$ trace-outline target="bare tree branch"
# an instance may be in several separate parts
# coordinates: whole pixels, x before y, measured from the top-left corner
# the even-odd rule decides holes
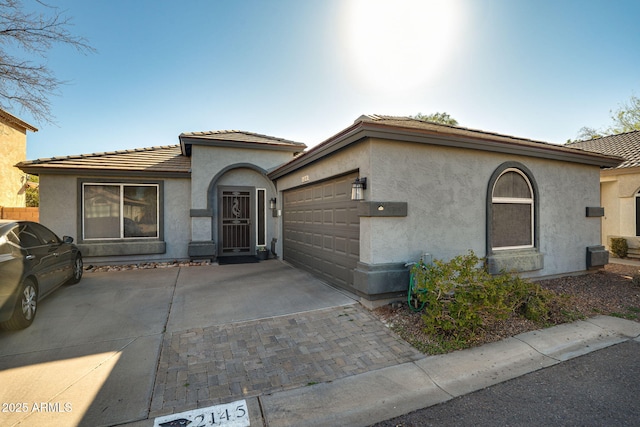
[[[38,121],[53,122],[49,98],[59,94],[59,87],[67,82],[58,79],[46,65],[47,53],[55,45],[67,45],[84,54],[96,52],[83,37],[74,36],[69,30],[71,19],[63,15],[62,11],[41,1],[36,2],[47,12],[26,12],[21,0],[0,0],[0,108],[11,110],[18,106],[21,111],[28,111]],[[8,52],[22,52],[28,59],[18,57]]]

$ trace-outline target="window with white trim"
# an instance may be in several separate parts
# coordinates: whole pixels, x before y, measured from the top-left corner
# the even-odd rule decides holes
[[[257,224],[256,231],[256,242],[257,246],[266,246],[266,231],[267,227],[266,218],[267,218],[266,213],[267,212],[266,207],[267,200],[266,199],[266,189],[260,188],[256,189],[257,196],[256,199]]]
[[[535,218],[534,193],[530,181],[522,171],[516,168],[508,168],[502,172],[493,185],[491,201],[491,242],[493,250],[501,250],[530,248],[534,247]]]
[[[640,236],[640,191],[638,192],[637,192],[635,196],[636,222],[636,236]]]
[[[82,183],[82,228],[84,240],[101,239],[122,239],[159,238],[159,184],[90,183]]]

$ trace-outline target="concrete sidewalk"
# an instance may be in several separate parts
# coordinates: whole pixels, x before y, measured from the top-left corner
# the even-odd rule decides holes
[[[271,394],[248,400],[249,407],[254,409],[250,426],[263,425],[271,427],[286,426],[366,426],[442,402],[603,348],[632,339],[640,340],[640,323],[607,316],[599,316],[587,320],[522,334],[499,342],[445,355],[426,357],[420,360],[308,387]]]

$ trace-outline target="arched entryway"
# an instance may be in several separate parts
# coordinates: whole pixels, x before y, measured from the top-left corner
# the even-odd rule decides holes
[[[208,191],[208,201],[212,214],[211,223],[212,239],[216,244],[218,257],[245,255],[255,255],[257,248],[263,246],[269,248],[271,240],[276,236],[276,221],[269,213],[270,200],[275,198],[275,187],[266,175],[266,171],[255,165],[243,163],[229,166],[217,174],[211,181]]]

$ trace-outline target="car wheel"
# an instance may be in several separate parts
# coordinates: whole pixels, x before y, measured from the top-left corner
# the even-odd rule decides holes
[[[3,328],[9,330],[17,330],[26,328],[31,325],[36,315],[38,299],[38,289],[34,282],[30,279],[25,279],[21,286],[20,295],[11,318],[2,324]]]
[[[68,280],[67,284],[74,285],[72,284],[76,284],[81,280],[83,273],[83,261],[81,255],[78,253],[75,258],[72,267],[73,273],[72,277]]]

